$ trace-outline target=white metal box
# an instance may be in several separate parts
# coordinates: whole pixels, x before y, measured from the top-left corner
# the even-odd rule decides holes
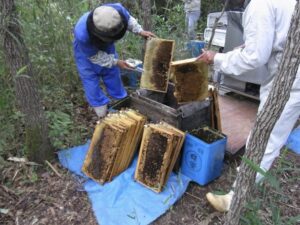
[[[207,17],[207,28],[213,28],[216,18],[218,18],[221,14],[221,12],[215,12],[213,13],[209,13]],[[227,14],[225,11],[224,13],[220,19],[219,19],[218,23],[217,28],[219,27],[226,28],[228,24]]]
[[[212,45],[219,46],[219,47],[223,47],[225,46],[226,34],[226,30],[222,29],[216,29],[215,32],[214,37],[212,43]],[[204,38],[205,42],[209,42],[210,38],[212,34],[212,28],[206,28],[204,32]]]

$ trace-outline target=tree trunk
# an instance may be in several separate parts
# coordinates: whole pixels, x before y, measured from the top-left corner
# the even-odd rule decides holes
[[[257,165],[260,165],[270,134],[276,122],[280,116],[283,110],[285,105],[289,98],[291,89],[297,73],[298,68],[300,64],[300,3],[298,0],[291,24],[285,49],[279,69],[279,71],[274,80],[273,86],[263,109],[258,115],[251,135],[249,141],[244,157]],[[249,199],[255,183],[256,171],[252,170],[250,165],[243,161],[240,167],[240,171],[237,177],[236,183],[235,194],[232,201],[231,207],[225,219],[225,225],[235,225],[239,224],[240,217],[243,208],[245,204]]]
[[[144,30],[151,31],[152,29],[151,11],[151,0],[142,0],[142,6],[141,4],[142,11],[143,27]],[[145,50],[145,44],[142,50],[142,56],[144,56]],[[145,42],[146,44],[146,41]]]
[[[142,12],[143,26],[144,30],[146,30],[151,31],[152,29],[151,11],[151,0],[142,0],[142,10],[143,14]]]
[[[29,160],[38,162],[42,162],[52,156],[53,156],[53,151],[48,136],[48,128],[37,88],[34,81],[32,67],[30,63],[28,52],[21,35],[21,29],[17,15],[14,0],[3,0],[0,6],[1,18],[1,25],[0,32],[2,39],[6,65],[7,65],[15,83],[15,90],[17,102],[20,110],[24,115],[26,140],[25,141],[25,153]]]

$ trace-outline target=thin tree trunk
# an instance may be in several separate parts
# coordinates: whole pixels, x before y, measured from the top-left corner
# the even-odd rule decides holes
[[[143,14],[142,12],[143,17],[142,15],[143,21],[143,27],[146,31],[147,30],[151,31],[152,29],[151,11],[151,0],[142,0],[142,10]]]
[[[149,31],[153,30],[152,29],[151,11],[151,0],[142,0],[141,9],[142,7],[142,13],[143,25],[143,29]],[[144,57],[145,50],[145,44],[142,50],[142,54]]]
[[[246,152],[244,157],[257,165],[260,165],[270,134],[276,122],[280,116],[289,98],[292,86],[294,82],[300,62],[300,3],[298,0],[291,24],[285,49],[279,69],[279,71],[274,80],[273,86],[263,109],[258,115],[247,147]],[[235,190],[235,194],[232,201],[230,210],[227,215],[225,221],[225,225],[235,225],[239,224],[240,217],[244,206],[251,196],[251,195],[255,182],[256,171],[253,170],[250,165],[243,161],[240,167],[240,171],[237,177]]]
[[[25,146],[26,155],[31,161],[42,162],[54,154],[48,137],[48,128],[37,88],[34,81],[32,67],[29,59],[28,52],[21,35],[21,30],[16,11],[14,0],[2,0],[0,8],[2,14],[1,19],[1,25],[0,32],[2,38],[5,60],[7,66],[12,76],[15,83],[15,90],[17,102],[20,110],[24,115],[26,137]]]

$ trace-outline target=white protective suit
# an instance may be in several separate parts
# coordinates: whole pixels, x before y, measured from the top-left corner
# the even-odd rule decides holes
[[[220,71],[226,74],[230,74],[239,75],[245,72],[266,64],[269,72],[261,85],[260,92],[260,101],[259,110],[261,110],[266,100],[272,86],[273,79],[277,72],[285,46],[292,15],[294,11],[296,0],[252,0],[246,8],[243,19],[245,47],[226,53],[217,53],[214,59],[214,66],[215,70]],[[275,158],[279,156],[280,150],[284,145],[300,114],[300,68],[298,68],[297,76],[292,88],[290,97],[280,117],[271,133],[260,167],[265,170],[269,170]],[[258,174],[257,181],[263,178]]]

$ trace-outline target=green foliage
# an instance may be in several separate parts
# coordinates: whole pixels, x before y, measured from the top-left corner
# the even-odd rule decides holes
[[[34,70],[35,79],[38,83],[44,106],[51,122],[51,137],[56,148],[61,148],[81,143],[90,132],[82,123],[74,122],[74,109],[79,105],[83,105],[85,101],[81,83],[79,79],[73,57],[72,43],[73,39],[73,28],[79,18],[82,14],[98,5],[100,1],[96,0],[85,1],[81,0],[68,0],[64,1],[52,0],[41,1],[37,0],[17,0],[16,3],[20,22],[22,27],[22,31]],[[15,154],[22,152],[24,133],[23,118],[16,108],[16,102],[14,92],[14,77],[6,71],[3,56],[3,51],[0,51],[0,120],[2,128],[0,132],[0,155]],[[183,8],[183,1],[175,0],[156,1],[152,6],[152,15],[153,31],[161,38],[176,40],[175,53],[175,60],[189,57],[185,49],[185,44],[187,40],[185,33],[185,14]],[[142,51],[145,42],[142,38],[129,33],[117,43],[117,50],[120,58],[137,58],[143,60]],[[198,27],[198,32],[203,32],[206,22],[206,16],[208,12],[220,10],[221,6],[217,0],[203,0],[201,20]],[[141,1],[124,0],[120,1],[110,1],[106,0],[100,2],[120,2],[129,9],[130,13],[142,23]],[[24,67],[17,72],[21,75],[28,68]]]
[[[274,188],[278,190],[280,187],[279,188],[279,183],[277,179],[268,172],[265,172],[262,168],[261,170],[260,166],[254,163],[248,159],[243,157],[242,160],[248,164],[255,172],[264,176],[264,180],[265,180]]]
[[[38,79],[44,84],[49,83],[62,86],[67,85],[76,85],[78,81],[76,74],[76,68],[74,65],[72,48],[73,32],[73,27],[81,14],[88,10],[88,4],[84,1],[61,1],[49,0],[45,1],[31,0],[27,0],[23,1],[17,1],[20,14],[25,42],[29,50],[31,60],[38,75]]]
[[[183,7],[183,4],[177,4],[172,7],[173,8],[167,9],[169,8],[164,8],[164,13],[160,15],[156,14],[152,16],[153,24],[153,31],[158,37],[166,39],[175,40],[175,50],[174,52],[175,60],[181,59],[186,57],[186,53],[184,50],[185,44],[187,41],[187,36],[185,33],[185,15]]]
[[[69,140],[65,137],[70,137],[71,135],[71,130],[73,125],[74,125],[72,120],[71,119],[70,115],[63,112],[56,110],[58,111],[52,112],[49,111],[45,113],[49,122],[49,129],[50,127],[49,135],[55,148],[66,148],[68,145],[64,142]]]
[[[214,12],[218,12],[222,11],[223,5],[221,0],[202,0],[201,3],[201,12],[202,18],[206,18],[208,14]]]
[[[257,217],[258,212],[259,214],[259,210],[261,207],[261,201],[260,199],[256,199],[256,200],[252,202],[247,204],[246,208],[246,212],[245,213],[241,218],[242,225],[243,224],[247,224],[247,225],[251,224],[256,225],[264,225],[264,224],[259,217]]]
[[[293,171],[294,172],[299,171],[297,165],[293,165],[286,157],[289,150],[285,149],[283,152],[275,169],[267,173],[260,169],[260,167],[249,160],[243,159],[253,170],[266,176],[262,183],[257,184],[257,190],[253,199],[247,204],[245,213],[241,216],[241,224],[250,225],[263,225],[268,223],[269,224],[280,225],[287,224],[292,225],[296,225],[299,220],[300,216],[292,217],[286,217],[282,215],[282,211],[279,205],[289,202],[291,197],[283,193],[283,188],[279,184],[278,178],[282,176],[284,173]],[[295,183],[295,179],[300,179],[293,177],[290,179],[284,179],[285,186],[290,185],[287,183],[291,182]]]
[[[127,33],[123,39],[119,40],[116,44],[116,48],[120,59],[125,59],[123,60],[130,58],[138,59],[142,59],[142,50],[141,46],[143,46],[144,42],[144,41],[141,37],[128,32]]]

